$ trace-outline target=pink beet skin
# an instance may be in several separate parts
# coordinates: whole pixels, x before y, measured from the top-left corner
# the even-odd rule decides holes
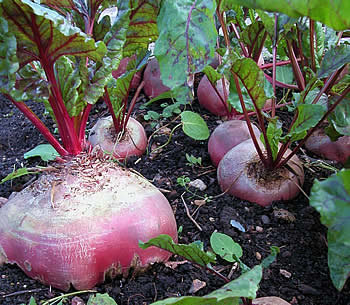
[[[344,136],[340,137],[337,141],[332,142],[330,138],[326,135],[323,129],[318,129],[309,137],[305,143],[306,149],[324,158],[342,163],[344,164],[350,156],[350,136]]]
[[[128,122],[125,135],[119,141],[115,134],[115,130],[113,125],[113,121],[111,116],[99,119],[95,126],[91,129],[90,134],[88,140],[94,148],[97,144],[106,152],[113,153],[113,156],[120,161],[124,160],[132,156],[141,156],[145,152],[147,145],[147,137],[143,126],[136,120],[130,117]]]
[[[266,206],[277,200],[288,200],[297,196],[300,190],[297,185],[302,186],[304,181],[304,174],[302,164],[296,155],[292,157],[288,164],[297,174],[296,176],[288,170],[283,168],[278,171],[275,170],[271,176],[272,171],[266,176],[267,171],[261,174],[259,167],[264,168],[258,164],[259,158],[252,140],[248,139],[231,149],[222,159],[219,164],[217,172],[218,181],[222,191],[228,191],[228,193],[239,198],[252,202],[257,203],[262,206]],[[287,150],[286,156],[292,151]],[[260,141],[260,147],[263,147],[262,143]],[[256,166],[251,166],[252,163]]]
[[[72,164],[65,170],[42,176],[33,184],[11,198],[0,210],[0,255],[9,263],[15,263],[29,276],[43,283],[65,291],[69,290],[71,284],[78,290],[89,289],[104,281],[106,276],[126,275],[130,267],[140,269],[154,262],[166,261],[171,254],[154,247],[144,250],[138,247],[138,241],[146,241],[161,234],[168,234],[177,241],[177,227],[171,207],[165,197],[152,185],[144,179],[109,162],[95,161],[87,164],[85,159],[80,166]]]
[[[120,78],[118,77],[120,76],[126,72],[128,63],[133,59],[136,59],[136,55],[135,55],[131,57],[126,57],[121,60],[117,70],[112,71],[112,76],[116,79]],[[135,73],[133,78],[131,82],[131,89],[136,89],[139,85],[141,81],[142,75],[142,71],[139,71]]]
[[[197,93],[198,100],[201,106],[203,107],[213,114],[220,116],[225,116],[229,114],[225,106],[216,92],[213,88],[209,80],[205,74],[201,80],[198,86]],[[222,80],[218,80],[216,87],[222,98],[226,102],[227,99],[224,98],[224,91],[223,87]],[[227,97],[229,93],[229,83],[225,78],[225,85]]]
[[[208,151],[211,159],[214,166],[217,167],[219,163],[224,156],[229,150],[247,139],[251,138],[247,125],[246,121],[238,120],[230,120],[223,123],[217,126],[211,135],[208,142]],[[252,125],[254,133],[259,140],[260,132],[258,128],[254,125]]]
[[[147,64],[146,68],[145,69],[143,78],[144,82],[144,87],[143,89],[146,95],[151,99],[156,97],[165,92],[170,90],[170,88],[164,85],[161,79],[160,69],[159,64],[156,58],[152,58]]]

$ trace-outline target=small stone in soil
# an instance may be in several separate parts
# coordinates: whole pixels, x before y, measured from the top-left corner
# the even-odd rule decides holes
[[[269,224],[270,222],[270,220],[268,216],[264,215],[263,216],[262,214],[261,219],[264,225],[265,224]]]

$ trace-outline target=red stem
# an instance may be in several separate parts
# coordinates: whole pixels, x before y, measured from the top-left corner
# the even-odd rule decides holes
[[[274,96],[272,99],[272,109],[271,116],[274,117],[275,117],[275,110],[276,98],[275,100],[276,94],[276,62],[277,52],[277,48],[278,30],[277,32],[278,17],[276,13],[275,14],[274,35],[273,43],[273,47],[272,51],[273,55],[272,78],[272,84],[273,88]]]
[[[268,164],[266,163],[267,161],[264,156],[260,147],[258,143],[254,132],[252,126],[248,113],[247,109],[246,109],[239,83],[238,77],[234,72],[233,74],[235,83],[237,91],[245,119],[247,124],[248,129],[252,139],[253,143],[260,158],[264,165],[267,166]]]
[[[276,84],[278,87],[294,90],[299,90],[299,87],[295,85],[287,84],[276,80]],[[271,83],[272,83],[272,77],[269,75],[265,73],[264,74],[266,79]]]
[[[34,125],[45,138],[55,149],[61,156],[68,156],[69,152],[63,147],[44,124],[32,111],[25,103],[15,101],[10,95],[6,94],[3,95],[10,100]]]
[[[290,60],[291,60],[293,70],[299,90],[302,91],[305,89],[305,81],[303,75],[301,71],[296,57],[293,48],[292,43],[291,41],[287,39],[286,41],[287,43],[288,52]]]
[[[104,88],[104,94],[103,98],[105,102],[112,117],[113,123],[116,133],[117,133],[120,131],[121,127],[120,121],[116,116],[110,99],[108,91],[106,85]]]
[[[314,72],[316,72],[315,52],[315,47],[314,42],[315,42],[314,38],[315,32],[315,27],[314,20],[310,19],[309,18],[310,26],[310,44],[311,62],[311,67]]]
[[[287,61],[282,61],[276,62],[276,66],[282,66],[286,65],[291,64],[291,61],[289,60],[285,60]],[[259,66],[261,70],[262,69],[267,69],[273,67],[273,63],[269,63]],[[299,61],[302,59],[298,58],[297,61]]]
[[[244,44],[240,40],[240,36],[238,31],[236,27],[233,23],[230,24],[231,28],[233,31],[235,35],[238,40],[242,50],[242,52],[244,56],[245,57],[249,57],[248,51],[247,50]]]
[[[123,131],[124,130],[125,130],[127,124],[131,115],[131,113],[133,110],[136,103],[137,99],[138,98],[141,91],[144,86],[144,81],[142,81],[138,87],[131,102],[129,107],[128,112],[124,121]]]

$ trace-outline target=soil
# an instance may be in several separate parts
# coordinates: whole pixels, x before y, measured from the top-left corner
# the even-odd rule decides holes
[[[350,285],[349,280],[342,292],[338,292],[331,283],[327,262],[327,250],[326,229],[320,222],[320,216],[309,204],[307,199],[302,193],[290,202],[276,202],[266,208],[238,199],[226,194],[216,198],[200,207],[193,217],[199,227],[187,216],[184,201],[192,213],[197,207],[193,201],[205,196],[215,196],[221,193],[216,178],[216,169],[212,167],[207,151],[207,141],[195,141],[184,135],[181,129],[177,129],[173,135],[170,143],[153,154],[146,154],[140,158],[132,158],[124,165],[138,171],[164,192],[175,212],[178,226],[182,226],[179,242],[188,243],[198,240],[204,242],[204,247],[208,249],[210,236],[215,230],[229,235],[242,246],[244,255],[242,261],[250,267],[260,263],[269,253],[270,246],[274,245],[280,247],[281,251],[274,263],[265,270],[257,296],[279,296],[292,304],[309,305],[350,305]],[[168,297],[190,295],[204,295],[224,285],[224,281],[189,263],[182,263],[172,268],[168,265],[155,264],[141,275],[109,280],[95,288],[100,293],[107,292],[119,305],[130,304],[148,304]],[[0,96],[0,116],[1,120],[0,139],[0,180],[16,168],[48,165],[38,158],[24,159],[23,154],[39,144],[47,142],[10,102]],[[0,267],[0,304],[28,304],[32,295],[37,301],[44,300],[63,294],[61,291],[47,287],[27,277],[17,266],[6,264]],[[303,153],[298,156],[304,161],[306,177],[303,189],[309,195],[314,179],[324,179],[333,172],[320,166],[320,162],[313,163],[309,162],[314,156]],[[0,197],[9,197],[12,192],[20,191],[37,177],[28,175],[0,184]],[[203,191],[190,189],[196,196],[188,192],[177,183],[177,178],[183,176],[202,180],[208,188]],[[212,131],[217,125],[219,119],[200,108],[195,100],[192,107],[205,118]],[[154,148],[168,141],[167,129],[163,128],[162,132],[152,136],[149,146]],[[43,115],[44,109],[41,104],[28,103],[53,131],[55,123],[47,116]],[[97,104],[91,114],[91,124],[100,116],[107,115],[107,111],[103,104]],[[149,137],[154,131],[149,122],[141,121],[146,110],[136,109],[135,115],[143,124]],[[87,301],[90,293],[85,293],[76,298],[68,297],[68,304],[84,304],[77,301]],[[201,166],[188,164],[185,153],[202,158]],[[225,275],[229,274],[232,266],[219,259],[217,264]],[[204,287],[196,292],[192,292],[191,287],[195,279],[205,283]],[[241,232],[230,224],[231,220],[237,221],[245,228],[246,232]],[[169,123],[170,129],[178,124],[178,120],[172,121],[158,121],[159,126]],[[155,104],[151,110],[160,111],[160,106]],[[171,257],[172,262],[182,258]],[[239,272],[235,272],[234,277],[238,276]]]

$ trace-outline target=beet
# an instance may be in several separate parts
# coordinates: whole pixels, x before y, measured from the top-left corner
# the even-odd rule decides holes
[[[219,164],[217,172],[218,181],[222,191],[226,191],[230,194],[248,201],[257,203],[262,206],[266,206],[277,200],[288,200],[297,196],[304,181],[304,174],[302,165],[298,157],[295,154],[287,164],[292,168],[297,175],[295,175],[286,168],[280,168],[272,170],[265,169],[257,153],[252,140],[248,139],[233,148],[227,152]],[[263,144],[259,141],[260,148],[263,148]],[[291,151],[288,149],[285,155],[288,155]]]
[[[224,104],[213,88],[209,80],[205,74],[201,80],[198,86],[197,93],[198,100],[200,105],[215,115],[221,116],[225,116],[229,115],[227,107],[226,108]],[[228,101],[224,99],[224,93],[223,89],[222,80],[217,81],[217,89],[220,95],[225,102]],[[229,82],[225,79],[226,92],[228,97],[229,91]]]
[[[305,145],[306,149],[312,152],[317,155],[327,159],[339,162],[344,164],[350,156],[350,136],[343,136],[339,138],[333,142],[326,134],[323,129],[318,129],[306,140]]]
[[[229,150],[247,139],[251,138],[247,125],[246,121],[240,120],[231,120],[223,123],[216,127],[209,139],[208,144],[208,151],[211,159],[214,166],[217,167],[219,163],[224,156]],[[252,125],[255,134],[258,139],[260,136],[260,132],[258,128],[254,125]]]
[[[120,167],[116,163],[87,155],[81,155],[57,170],[43,175],[35,182],[9,199],[0,209],[0,259],[8,263],[15,263],[30,277],[67,292],[72,284],[76,290],[90,289],[107,278],[121,274],[126,276],[130,268],[140,270],[150,263],[164,261],[170,257],[170,253],[155,247],[143,250],[138,245],[139,241],[146,241],[161,234],[167,234],[177,241],[177,228],[172,209],[164,195],[145,179],[134,173]]]
[[[120,161],[124,160],[132,156],[141,156],[145,152],[147,145],[147,137],[143,126],[136,120],[130,117],[124,135],[119,139],[115,132],[113,121],[111,116],[108,117],[99,119],[95,126],[91,129],[88,140],[94,148],[98,144],[101,148],[101,149],[108,153],[112,153],[115,158]]]
[[[144,74],[143,81],[144,79],[144,88],[143,88],[146,95],[151,99],[156,97],[165,92],[170,90],[170,88],[164,85],[161,79],[159,64],[156,58],[152,58],[148,63],[145,69]]]
[[[133,59],[136,59],[136,55],[135,55],[131,57],[126,57],[121,60],[117,70],[112,71],[112,75],[116,80],[120,76],[126,72],[128,63]],[[139,71],[135,73],[131,82],[131,84],[130,88],[132,89],[136,89],[139,85],[141,81],[142,75],[142,71]]]

